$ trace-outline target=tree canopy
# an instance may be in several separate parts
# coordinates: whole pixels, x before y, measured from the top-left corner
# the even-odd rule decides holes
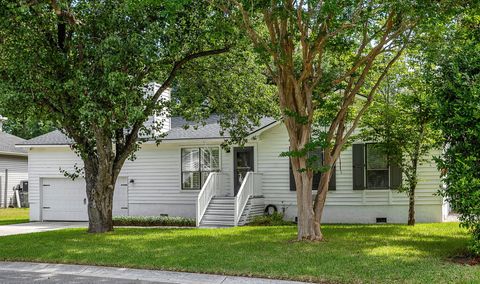
[[[448,46],[437,46],[437,50],[430,51],[430,59],[433,66],[432,75],[432,82],[435,92],[437,113],[436,124],[438,128],[442,130],[445,140],[445,147],[443,155],[437,160],[439,167],[443,172],[443,179],[446,185],[441,192],[451,206],[452,211],[459,213],[460,219],[463,225],[471,230],[473,237],[473,251],[478,255],[480,251],[480,151],[479,145],[480,141],[480,21],[479,14],[480,10],[477,4],[477,7],[458,17],[449,27],[450,31],[445,36],[445,40],[449,42]]]
[[[35,115],[45,121],[49,121],[75,141],[72,147],[83,160],[87,191],[90,232],[102,232],[112,230],[111,214],[114,185],[124,163],[140,146],[139,136],[160,141],[163,136],[161,121],[147,127],[144,123],[154,113],[159,116],[173,113],[176,104],[183,102],[183,114],[192,114],[201,109],[197,105],[208,102],[213,108],[208,112],[225,112],[225,117],[234,117],[239,123],[223,125],[237,130],[251,126],[263,115],[260,111],[250,111],[265,100],[259,99],[259,104],[251,104],[246,111],[239,108],[221,107],[223,103],[248,91],[252,101],[271,94],[267,86],[263,87],[267,82],[260,69],[248,58],[245,66],[252,69],[250,74],[237,84],[231,83],[232,93],[222,93],[227,99],[211,92],[215,76],[201,88],[202,92],[177,92],[189,81],[180,77],[188,76],[202,68],[209,68],[223,64],[213,61],[201,60],[194,64],[195,60],[222,54],[235,49],[240,41],[237,28],[230,24],[227,17],[205,1],[176,0],[172,1],[18,1],[0,0],[0,90],[6,97],[6,107],[15,107],[20,101],[30,115]],[[246,50],[223,58],[229,65],[234,58],[249,57]],[[161,94],[173,87],[174,100],[162,99]],[[229,68],[229,75],[241,70]],[[186,102],[197,102],[192,107]],[[242,95],[244,103],[247,96]]]

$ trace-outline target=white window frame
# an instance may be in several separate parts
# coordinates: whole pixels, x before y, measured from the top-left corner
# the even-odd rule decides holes
[[[202,172],[201,157],[201,153],[202,149],[207,148],[214,148],[218,149],[219,155],[218,168],[218,172],[220,172],[222,168],[222,153],[221,148],[217,145],[193,145],[189,146],[186,146],[180,147],[180,190],[185,192],[189,192],[200,191],[203,185],[202,182],[202,178],[201,174]],[[199,172],[200,174],[200,188],[184,188],[183,179],[183,150],[187,150],[185,149],[198,149],[199,151],[199,170],[197,171],[192,171],[195,172]],[[184,171],[187,172],[193,172],[191,171]]]
[[[368,186],[368,145],[373,145],[378,143],[370,142],[366,143],[365,142],[364,145],[364,186],[365,190],[379,191],[386,190],[390,190],[391,178],[390,164],[387,158],[387,169],[386,167],[388,177],[388,181],[387,187],[383,188],[372,188]],[[381,169],[376,169],[377,170],[383,170]],[[372,170],[376,170],[374,169],[372,169]]]

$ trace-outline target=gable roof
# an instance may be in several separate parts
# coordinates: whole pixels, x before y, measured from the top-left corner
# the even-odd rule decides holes
[[[231,137],[228,133],[220,134],[221,128],[219,122],[219,116],[213,115],[206,120],[204,125],[198,125],[197,123],[185,120],[181,117],[171,117],[171,129],[168,131],[166,136],[161,140],[180,140],[203,139],[226,139]],[[58,130],[56,130],[51,132],[16,144],[19,146],[36,146],[59,145],[69,145],[73,144],[73,140],[69,138]],[[261,118],[259,126],[253,128],[250,132],[251,135],[276,123],[276,120],[272,118]],[[184,126],[190,126],[187,128]]]
[[[27,140],[21,138],[4,132],[0,132],[0,154],[14,155],[21,156],[26,156],[27,152],[25,149],[21,149],[14,146],[19,143],[23,143]]]

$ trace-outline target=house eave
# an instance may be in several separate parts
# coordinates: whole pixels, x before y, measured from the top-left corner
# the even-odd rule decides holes
[[[251,133],[247,136],[247,139],[252,139],[252,138],[257,136],[266,131],[282,123],[282,121],[281,120],[277,120],[273,122],[264,126],[263,127],[256,130]]]
[[[14,156],[27,157],[28,155],[28,153],[11,152],[7,151],[0,151],[0,155],[10,156]]]
[[[18,145],[18,144],[14,146],[17,148],[48,148],[65,147],[69,147],[72,145],[70,144],[22,144]]]

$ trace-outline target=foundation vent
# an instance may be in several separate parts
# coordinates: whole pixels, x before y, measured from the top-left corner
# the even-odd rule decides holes
[[[385,217],[377,217],[376,219],[376,223],[379,224],[383,224],[387,223],[387,218]]]

